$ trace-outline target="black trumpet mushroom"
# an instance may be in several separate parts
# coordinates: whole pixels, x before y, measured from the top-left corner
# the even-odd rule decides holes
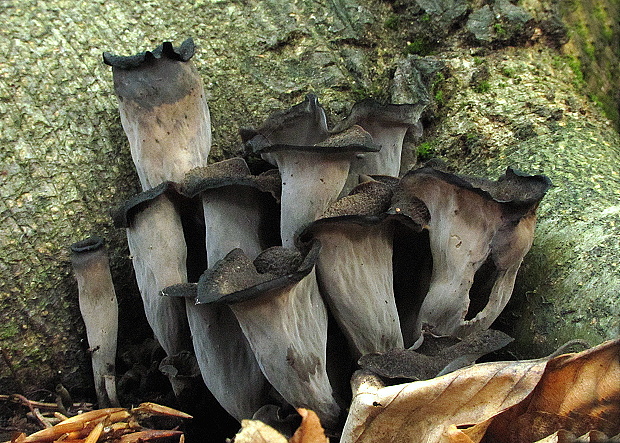
[[[102,237],[90,237],[71,245],[71,260],[78,287],[80,309],[86,328],[88,342],[91,353],[95,389],[98,403],[100,408],[115,406],[119,406],[116,390],[116,379],[115,368],[118,326],[118,306],[109,265],[107,252]]]
[[[433,264],[430,286],[417,316],[415,335],[417,342],[414,347],[419,346],[423,339],[422,330],[438,335],[464,336],[490,327],[506,305],[512,293],[517,272],[525,255],[532,245],[536,218],[535,210],[551,184],[547,177],[538,175],[525,175],[510,168],[496,181],[456,175],[428,167],[411,171],[403,177],[397,189],[391,211],[403,213],[411,198],[419,199],[427,206],[430,213],[428,229]],[[486,296],[478,291],[482,287],[486,288]]]
[[[204,273],[198,284],[197,303],[224,303],[230,306],[246,336],[264,374],[271,384],[288,403],[297,408],[302,407],[314,410],[325,427],[333,429],[337,425],[340,409],[334,398],[326,370],[327,312],[317,286],[314,267],[320,248],[319,242],[314,242],[303,251],[275,246],[264,251],[253,261],[239,249],[234,250]]]
[[[106,52],[103,56],[104,62],[112,67],[115,93],[118,99],[122,126],[128,138],[132,156],[143,190],[152,188],[165,181],[181,181],[187,171],[198,166],[206,165],[211,146],[210,115],[201,78],[190,60],[194,54],[194,41],[188,38],[177,49],[168,41],[153,50],[131,56],[117,56]]]
[[[392,194],[391,185],[370,179],[359,185],[347,196],[337,201],[317,220],[308,226],[301,236],[302,240],[312,237],[321,241],[322,247],[316,266],[319,285],[332,313],[349,341],[354,356],[358,357],[368,353],[385,352],[392,349],[402,349],[404,345],[393,289],[392,247],[395,218],[388,215]],[[427,214],[421,205],[418,223],[425,223]]]
[[[279,197],[279,175],[270,173],[253,177],[243,159],[235,158],[191,170],[185,177],[183,191],[187,197],[199,196],[203,204],[206,228],[206,247],[208,263],[215,264],[233,249],[240,248],[247,252],[248,256],[255,258],[262,250],[268,240],[269,235],[261,235],[265,231],[264,226],[269,218],[268,210],[275,206],[274,196]],[[251,418],[256,411],[271,401],[269,394],[271,387],[263,374],[234,314],[226,304],[196,304],[196,285],[183,284],[164,289],[163,294],[170,297],[185,296],[188,321],[192,335],[194,352],[205,384],[225,410],[238,421]]]
[[[348,176],[350,163],[357,153],[378,151],[369,134],[358,126],[354,126],[343,132],[329,136],[328,131],[323,131],[325,115],[315,96],[309,95],[304,102],[293,107],[289,110],[273,114],[260,130],[252,132],[246,129],[242,134],[244,140],[254,151],[277,166],[280,172],[282,186],[281,197],[281,218],[280,227],[283,246],[291,248],[295,246],[295,237],[299,229],[312,222],[332,204],[341,192]]]
[[[374,142],[379,148],[378,152],[359,153],[351,163],[350,176],[344,193],[348,193],[356,183],[358,175],[362,174],[369,175],[380,175],[398,177],[400,173],[403,144],[406,133],[419,125],[420,117],[426,105],[425,101],[413,104],[382,104],[371,98],[368,98],[354,104],[348,117],[333,128],[333,132],[337,133],[356,125],[361,127],[370,134]]]
[[[104,62],[112,67],[115,93],[118,99],[122,125],[128,138],[132,157],[143,189],[146,193],[168,182],[180,182],[190,169],[206,165],[211,146],[210,116],[201,78],[190,60],[194,54],[193,39],[188,39],[175,49],[169,41],[153,50],[127,57],[104,53]],[[180,208],[166,191],[151,198],[145,198],[126,225],[128,242],[139,288],[144,303],[147,319],[157,338],[169,357],[192,348],[183,300],[163,297],[160,291],[169,285],[188,282],[188,247],[185,241],[186,230]]]

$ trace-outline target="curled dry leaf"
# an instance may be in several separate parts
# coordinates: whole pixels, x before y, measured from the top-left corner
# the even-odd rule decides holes
[[[547,438],[542,441],[561,441],[566,431],[576,436],[589,434],[592,442],[593,431],[615,436],[620,430],[620,338],[580,353],[520,362],[501,362],[478,364],[434,379],[384,387],[377,377],[368,372],[360,371],[353,376],[354,397],[341,442],[394,442],[399,441],[470,443],[532,442]]]
[[[377,378],[369,373],[360,371],[353,376],[354,396],[342,436],[341,443],[416,441],[421,442],[453,442],[448,435],[452,425],[461,425],[481,423],[499,412],[520,402],[529,394],[540,379],[547,362],[542,360],[529,361],[484,363],[465,368],[434,379],[384,387]]]
[[[297,411],[302,417],[302,421],[298,429],[289,441],[289,443],[329,443],[329,439],[325,435],[324,430],[317,415],[311,410],[302,408],[298,408]]]
[[[567,430],[577,435],[582,435],[594,430],[613,436],[620,433],[620,338],[579,353],[561,355],[550,360],[540,381],[528,398],[488,421],[463,431],[471,437],[482,428],[487,428],[483,439],[471,439],[475,442],[493,442],[508,441],[506,436],[511,436],[511,442],[528,442],[540,440],[561,429]]]
[[[242,428],[236,435],[234,439],[234,443],[287,443],[287,439],[272,427],[258,420],[242,420]]]

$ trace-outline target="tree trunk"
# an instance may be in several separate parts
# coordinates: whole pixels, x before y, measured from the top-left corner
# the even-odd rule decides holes
[[[166,39],[179,43],[191,35],[199,46],[194,61],[204,80],[212,117],[214,142],[213,161],[239,154],[238,127],[257,125],[272,111],[293,105],[314,91],[336,122],[345,116],[354,101],[368,96],[400,103],[426,98],[430,103],[423,120],[427,129],[422,140],[410,142],[412,164],[417,150],[445,159],[453,169],[496,178],[508,164],[530,173],[546,173],[557,185],[543,200],[535,245],[522,267],[511,309],[499,321],[518,335],[521,355],[547,353],[568,338],[588,338],[594,343],[618,334],[620,278],[620,222],[617,132],[587,97],[574,59],[561,51],[578,51],[579,38],[568,40],[551,3],[528,0],[517,6],[503,0],[488,2],[459,0],[433,1],[336,0],[329,2],[267,0],[161,3],[157,9],[145,2],[81,2],[71,6],[59,1],[10,0],[2,4],[4,50],[0,60],[2,215],[5,228],[0,234],[0,346],[12,365],[0,365],[0,391],[48,387],[59,381],[75,392],[90,384],[90,359],[77,303],[77,288],[70,270],[68,245],[94,234],[107,238],[120,308],[121,352],[148,336],[123,232],[113,228],[108,210],[140,189],[120,122],[110,69],[102,63],[101,52],[129,55],[154,48]],[[604,31],[613,36],[607,46],[618,55],[618,8],[602,0],[596,4],[609,14]],[[575,9],[565,14],[575,20]]]

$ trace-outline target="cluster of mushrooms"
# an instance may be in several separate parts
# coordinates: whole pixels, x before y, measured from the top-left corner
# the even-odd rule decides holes
[[[347,118],[330,130],[324,110],[313,94],[290,109],[273,113],[259,129],[240,129],[243,146],[276,167],[253,175],[242,157],[208,164],[211,141],[210,117],[202,82],[191,60],[195,46],[190,38],[176,49],[168,41],[154,50],[127,57],[104,54],[104,62],[111,66],[121,119],[143,191],[112,213],[117,226],[124,227],[148,322],[171,362],[177,355],[195,355],[204,383],[227,412],[238,420],[275,414],[286,405],[314,409],[326,429],[339,429],[350,397],[348,382],[360,356],[398,349],[418,348],[426,336],[464,336],[489,328],[511,296],[518,269],[533,240],[536,207],[551,184],[546,177],[525,175],[510,169],[496,181],[457,175],[427,166],[401,174],[401,154],[405,133],[416,130],[424,104],[383,105],[369,99],[356,103]],[[179,395],[186,381],[168,371],[174,390]],[[101,376],[101,385],[114,397],[111,379]]]

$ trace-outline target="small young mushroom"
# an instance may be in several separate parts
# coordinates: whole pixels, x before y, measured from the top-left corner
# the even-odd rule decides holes
[[[417,316],[415,335],[419,339],[415,346],[419,346],[423,338],[422,331],[427,330],[439,335],[451,335],[461,337],[478,330],[487,329],[499,315],[511,296],[518,268],[532,244],[536,217],[535,210],[551,184],[547,177],[525,175],[508,168],[505,174],[496,181],[454,175],[427,167],[411,171],[404,177],[396,190],[392,210],[404,213],[401,203],[407,204],[411,196],[425,202],[431,216],[428,228],[433,265],[430,286]],[[488,288],[488,298],[477,292],[480,285]],[[483,266],[491,268],[481,278],[477,273]],[[472,312],[474,307],[480,307],[479,313]]]
[[[380,151],[360,154],[351,162],[350,177],[344,190],[345,194],[351,190],[360,174],[393,176],[397,178],[400,174],[403,143],[407,131],[419,124],[419,119],[427,103],[421,102],[414,104],[381,104],[373,99],[367,98],[355,104],[348,117],[334,128],[332,132],[340,132],[354,125],[359,125],[370,134],[375,144],[379,146]]]
[[[116,391],[115,370],[118,324],[118,308],[116,296],[110,271],[107,253],[103,239],[98,237],[91,237],[71,245],[71,260],[78,286],[80,310],[86,326],[87,338],[91,353],[94,381],[99,407],[119,406]]]
[[[392,193],[389,185],[378,181],[370,180],[359,185],[347,196],[337,201],[317,220],[308,226],[300,237],[303,240],[311,236],[321,241],[322,247],[316,266],[319,285],[332,313],[348,339],[355,358],[368,353],[385,352],[394,348],[403,349],[403,341],[393,289],[392,248],[394,221],[386,212],[390,206]]]
[[[210,115],[201,78],[190,60],[194,53],[194,43],[191,38],[184,41],[179,48],[174,48],[170,42],[165,42],[154,50],[126,57],[103,53],[104,62],[113,68],[114,89],[119,101],[119,108],[122,124],[129,141],[132,156],[143,190],[150,189],[165,181],[181,181],[188,170],[198,166],[206,165],[211,146]]]
[[[198,283],[197,303],[227,303],[236,316],[265,376],[282,397],[293,406],[313,409],[327,428],[335,428],[341,410],[334,398],[326,370],[327,312],[320,295],[313,267],[321,246],[315,241],[303,257],[299,251],[280,247],[268,248],[252,262],[240,249],[233,250],[223,259],[207,270]]]

